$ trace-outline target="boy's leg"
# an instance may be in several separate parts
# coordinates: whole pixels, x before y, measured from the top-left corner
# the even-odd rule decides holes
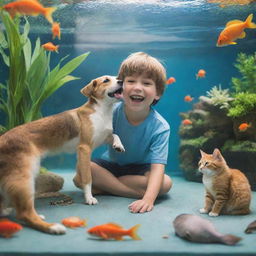
[[[108,193],[119,196],[134,198],[140,198],[144,195],[139,192],[140,191],[134,190],[134,189],[119,181],[120,180],[116,177],[114,175],[104,168],[93,162],[91,162],[92,179],[92,183],[93,193],[95,190],[96,194],[97,192]]]
[[[143,196],[147,188],[148,182],[149,171],[148,171],[143,175],[127,175],[119,177],[118,178],[120,182],[136,191],[138,191]],[[160,190],[159,195],[165,194],[171,189],[172,185],[172,181],[169,175],[164,174],[163,182]]]

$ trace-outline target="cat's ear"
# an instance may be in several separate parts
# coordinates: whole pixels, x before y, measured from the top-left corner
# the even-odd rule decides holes
[[[219,150],[220,149],[215,148],[213,152],[213,158],[216,160],[220,161],[224,161],[224,160]]]
[[[204,152],[200,149],[201,156],[202,158],[205,154],[205,152]]]

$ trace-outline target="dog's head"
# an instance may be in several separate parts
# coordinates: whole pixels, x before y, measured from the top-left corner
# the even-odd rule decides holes
[[[110,102],[115,102],[120,99],[122,98],[122,86],[123,82],[117,79],[116,77],[112,76],[105,75],[105,76],[100,77],[93,80],[81,90],[81,93],[90,99],[92,99],[96,101],[101,101],[99,100]]]

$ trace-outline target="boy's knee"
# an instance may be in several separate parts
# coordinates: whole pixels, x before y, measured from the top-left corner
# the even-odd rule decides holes
[[[165,174],[164,177],[163,185],[161,190],[160,194],[165,194],[169,192],[172,187],[173,183],[171,178],[169,178],[171,177]]]

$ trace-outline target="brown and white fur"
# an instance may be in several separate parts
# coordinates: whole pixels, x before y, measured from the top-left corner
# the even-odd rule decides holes
[[[215,148],[213,154],[207,154],[200,150],[201,154],[201,159],[199,162],[199,171],[203,173],[203,183],[205,187],[206,191],[205,200],[205,204],[204,208],[200,209],[200,213],[205,213],[210,215],[208,216],[217,216],[220,214],[241,215],[245,215],[250,213],[250,209],[251,193],[250,185],[245,175],[241,171],[234,169],[229,168],[219,150]]]
[[[92,196],[91,189],[92,180],[91,176],[90,163],[91,154],[94,148],[104,143],[111,143],[116,150],[120,151],[124,151],[123,145],[117,135],[112,134],[112,111],[113,105],[120,97],[120,93],[122,82],[111,76],[102,76],[92,81],[81,90],[82,94],[88,97],[87,103],[78,108],[47,117],[22,125],[16,127],[7,132],[0,137],[0,214],[4,212],[4,207],[9,205],[16,210],[16,217],[32,227],[41,231],[53,234],[61,234],[65,233],[65,227],[60,224],[54,223],[47,223],[38,215],[34,207],[34,179],[40,169],[40,159],[50,153],[67,152],[77,152],[77,173],[74,179],[75,184],[84,190],[85,203],[92,205],[97,203],[97,200]]]

